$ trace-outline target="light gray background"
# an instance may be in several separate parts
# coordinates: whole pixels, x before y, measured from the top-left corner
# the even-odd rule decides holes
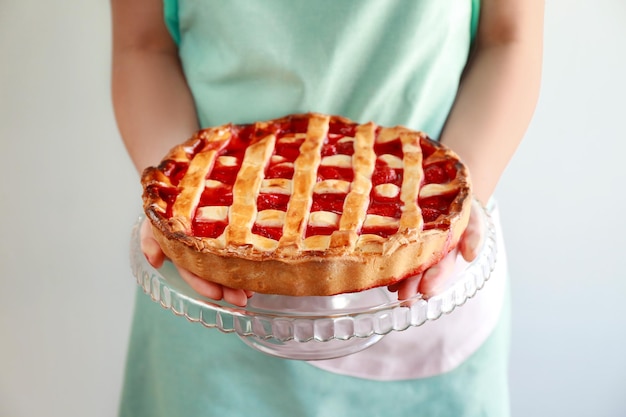
[[[135,285],[128,269],[128,234],[140,207],[138,182],[115,127],[109,96],[109,62],[110,40],[108,1],[67,0],[62,2],[3,0],[0,9],[0,416],[113,416],[117,409]],[[537,113],[526,139],[503,178],[498,192],[510,254],[514,309],[511,378],[514,416],[626,416],[626,285],[625,156],[626,36],[626,3],[622,0],[547,0],[544,84]]]

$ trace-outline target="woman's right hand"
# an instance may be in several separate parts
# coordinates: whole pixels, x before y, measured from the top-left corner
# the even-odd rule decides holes
[[[253,292],[244,290],[230,288],[201,278],[187,270],[174,264],[180,275],[194,291],[205,297],[216,300],[223,300],[237,306],[245,307],[248,299],[253,295]],[[154,237],[151,225],[147,219],[142,222],[140,233],[140,245],[143,253],[149,263],[155,268],[160,268],[166,259],[166,257],[157,241]]]

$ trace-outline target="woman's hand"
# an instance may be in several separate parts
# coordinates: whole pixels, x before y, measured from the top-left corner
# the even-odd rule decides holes
[[[215,300],[224,300],[234,305],[245,307],[248,299],[253,293],[249,291],[229,288],[206,280],[201,278],[189,271],[174,264],[180,275],[192,289],[202,296]],[[145,257],[154,268],[160,268],[166,259],[166,257],[157,241],[154,237],[150,224],[148,220],[144,220],[141,226],[140,235],[140,245]]]
[[[477,256],[481,246],[484,234],[484,228],[480,213],[480,208],[478,204],[474,203],[471,210],[469,222],[467,227],[461,238],[457,247],[449,253],[439,262],[421,274],[407,278],[389,287],[389,291],[398,291],[398,300],[405,300],[414,296],[420,292],[425,298],[429,298],[440,293],[449,286],[455,266],[459,252],[465,261],[470,262],[474,260]]]

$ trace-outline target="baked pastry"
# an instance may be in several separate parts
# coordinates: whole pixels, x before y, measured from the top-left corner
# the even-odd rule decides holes
[[[172,261],[205,279],[231,287],[266,293],[297,296],[330,295],[389,285],[422,271],[437,262],[457,244],[468,222],[471,202],[471,190],[467,169],[452,151],[419,132],[402,127],[381,127],[373,123],[359,124],[342,117],[310,113],[243,125],[229,124],[202,130],[167,154],[158,167],[147,168],[142,175],[144,210],[153,227],[155,237],[165,253]]]

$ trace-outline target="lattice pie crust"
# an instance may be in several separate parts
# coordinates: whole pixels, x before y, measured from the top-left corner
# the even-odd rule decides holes
[[[158,167],[147,168],[142,175],[144,209],[160,245],[170,259],[201,277],[230,287],[283,295],[330,295],[388,285],[422,271],[437,262],[457,244],[468,222],[471,200],[471,192],[467,169],[451,150],[429,139],[425,134],[402,127],[381,127],[373,123],[359,124],[338,116],[309,113],[246,125],[225,125],[202,130],[167,154]]]

